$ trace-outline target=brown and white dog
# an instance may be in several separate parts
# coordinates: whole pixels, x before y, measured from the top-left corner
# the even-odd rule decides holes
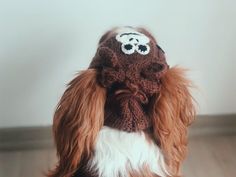
[[[97,52],[91,63],[89,68],[79,73],[77,77],[70,82],[59,103],[55,112],[53,126],[53,131],[59,160],[57,166],[48,175],[48,177],[154,177],[180,176],[180,167],[186,155],[187,145],[187,128],[194,119],[195,113],[192,97],[189,90],[191,86],[191,82],[185,78],[184,70],[178,67],[170,68],[166,62],[164,51],[158,46],[156,41],[150,33],[142,28],[123,27],[113,29],[104,34],[100,40]]]

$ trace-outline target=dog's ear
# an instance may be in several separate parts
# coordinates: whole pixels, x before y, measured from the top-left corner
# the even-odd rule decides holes
[[[190,93],[189,89],[192,85],[190,81],[185,78],[185,70],[178,67],[169,68],[161,80],[162,85],[161,90],[159,94],[155,96],[154,101],[153,107],[151,115],[153,123],[153,130],[154,136],[156,140],[160,145],[166,158],[166,161],[169,168],[170,172],[176,175],[179,173],[179,168],[184,159],[186,154],[187,138],[187,128],[195,118],[195,114],[194,101]]]
[[[67,89],[64,93],[58,105],[54,115],[53,127],[53,131],[59,160],[57,167],[47,176],[52,177],[71,177],[76,171],[80,164],[81,160],[86,160],[91,155],[96,137],[103,124],[104,120],[104,107],[106,96],[106,92],[104,88],[97,84],[96,77],[97,77],[97,73],[95,69],[89,69],[82,72],[73,80],[69,84]]]

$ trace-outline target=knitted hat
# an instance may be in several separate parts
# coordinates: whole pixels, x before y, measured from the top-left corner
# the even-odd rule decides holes
[[[89,68],[95,68],[98,72],[98,77],[97,79],[100,84],[107,89],[107,97],[105,107],[105,125],[122,130],[130,132],[135,131],[144,130],[151,127],[151,120],[149,116],[149,109],[152,103],[152,97],[160,92],[161,83],[160,79],[167,70],[168,66],[164,55],[164,51],[158,46],[156,41],[152,35],[146,30],[142,28],[122,27],[124,28],[116,28],[107,32],[101,37],[96,54],[91,63]]]

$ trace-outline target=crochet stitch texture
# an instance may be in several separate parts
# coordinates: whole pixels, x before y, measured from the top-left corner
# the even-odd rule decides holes
[[[149,115],[149,110],[152,106],[152,98],[159,93],[161,86],[161,78],[169,67],[166,61],[164,52],[158,45],[155,39],[147,30],[140,28],[124,27],[124,28],[114,29],[105,33],[100,39],[98,48],[95,56],[90,64],[89,68],[96,68],[98,72],[98,76],[97,79],[100,84],[108,90],[107,94],[107,98],[105,106],[105,125],[121,130],[130,132],[144,130],[151,127],[151,121]]]

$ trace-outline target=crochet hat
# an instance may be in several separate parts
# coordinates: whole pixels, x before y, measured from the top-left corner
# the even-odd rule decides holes
[[[101,37],[96,54],[89,67],[97,69],[98,73],[97,79],[100,84],[107,89],[107,97],[105,107],[105,125],[122,130],[130,132],[135,131],[144,130],[151,127],[151,120],[149,116],[149,110],[152,105],[152,99],[154,95],[159,93],[161,86],[161,78],[168,68],[164,54],[164,51],[158,46],[156,41],[152,35],[146,30],[142,28],[122,27],[124,28],[116,28],[107,32]]]

